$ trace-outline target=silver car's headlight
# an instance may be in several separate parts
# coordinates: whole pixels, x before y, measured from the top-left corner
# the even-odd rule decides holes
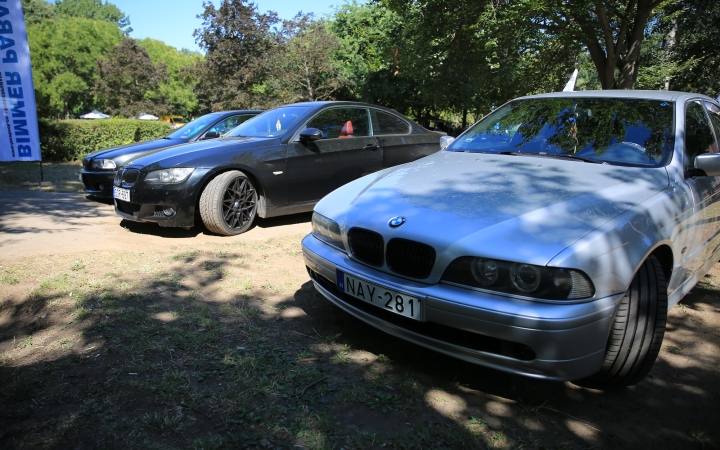
[[[452,262],[448,267],[442,277],[442,281],[492,291],[550,300],[575,300],[589,298],[594,295],[594,287],[588,276],[579,270],[548,267],[480,257],[461,257]]]
[[[91,168],[95,169],[108,170],[113,170],[117,168],[115,161],[108,159],[94,159],[91,163]]]
[[[329,244],[345,251],[342,239],[339,225],[334,221],[314,212],[312,218],[312,232],[315,237]]]
[[[192,168],[172,168],[170,169],[166,169],[149,172],[145,179],[146,182],[151,183],[165,184],[166,183],[180,183],[186,180],[192,173],[196,169]]]

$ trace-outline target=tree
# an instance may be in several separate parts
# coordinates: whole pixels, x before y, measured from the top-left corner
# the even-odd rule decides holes
[[[313,19],[311,15],[298,14],[293,20],[284,22],[283,35],[287,37],[282,44],[276,47],[276,51],[272,58],[275,63],[274,75],[270,82],[282,103],[288,103],[301,101],[335,100],[338,94],[350,81],[341,76],[340,70],[331,58],[336,54],[340,47],[339,39],[334,35],[327,32],[325,23]]]
[[[60,16],[85,18],[110,22],[115,24],[127,34],[131,33],[130,20],[117,6],[108,2],[103,3],[102,0],[56,0],[55,5],[55,9]]]
[[[194,81],[187,71],[204,60],[202,54],[184,49],[179,51],[175,48],[157,40],[146,38],[138,42],[146,50],[152,62],[157,65],[161,63],[165,64],[168,77],[166,81],[161,83],[158,91],[159,95],[168,99],[173,113],[185,116],[195,115],[199,114],[197,97],[193,91]]]
[[[38,23],[44,20],[54,19],[57,18],[57,14],[55,10],[54,5],[44,0],[22,0],[22,4],[25,22],[28,24]]]
[[[199,46],[206,51],[205,61],[197,65],[195,75],[198,81],[195,90],[203,110],[216,110],[241,109],[267,105],[264,94],[265,82],[271,66],[268,60],[278,42],[278,37],[271,28],[279,22],[276,13],[260,14],[253,3],[246,3],[246,0],[222,0],[218,8],[209,2],[203,2],[204,12],[199,16],[203,21],[201,28],[194,31],[194,35]]]
[[[115,24],[79,18],[62,17],[56,20],[46,20],[41,22],[28,24],[27,30],[33,69],[33,76],[38,112],[41,117],[54,117],[61,115],[68,117],[86,112],[95,105],[90,90],[97,77],[97,61],[107,55],[122,40],[122,33]]]
[[[167,74],[164,63],[154,64],[151,60],[146,50],[139,45],[135,40],[128,38],[123,38],[122,42],[110,52],[107,59],[98,61],[98,72],[99,76],[95,83],[93,91],[97,98],[98,104],[112,114],[127,117],[146,112],[158,115],[167,113],[169,109],[169,103],[159,93],[160,84],[167,80]]]

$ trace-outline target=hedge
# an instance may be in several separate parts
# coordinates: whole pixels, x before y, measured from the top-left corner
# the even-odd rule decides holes
[[[166,122],[148,121],[125,119],[84,120],[53,120],[39,119],[40,140],[43,159],[58,161],[77,161],[82,159],[88,154],[101,149],[159,138],[168,135],[172,130],[170,124]]]

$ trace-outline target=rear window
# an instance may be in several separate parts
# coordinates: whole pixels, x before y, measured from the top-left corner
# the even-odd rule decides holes
[[[513,101],[487,116],[458,138],[448,147],[448,151],[491,153],[530,153],[542,155],[561,155],[620,165],[658,167],[667,164],[671,156],[674,143],[674,103],[656,100],[609,98],[576,98],[563,97]]]

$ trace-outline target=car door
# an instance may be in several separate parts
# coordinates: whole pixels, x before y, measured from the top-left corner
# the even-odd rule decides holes
[[[694,169],[694,161],[696,156],[701,154],[718,152],[718,143],[707,112],[701,101],[697,100],[686,103],[685,114],[685,159],[686,183],[690,187],[693,198],[693,218],[688,225],[689,229],[690,242],[687,262],[684,267],[690,273],[697,271],[717,247],[720,242],[717,232],[720,216],[720,177],[713,177],[700,173]]]
[[[383,160],[382,167],[385,168],[413,161],[433,153],[439,150],[439,135],[435,133],[412,133],[410,122],[399,116],[383,110],[370,108],[373,133],[383,151]]]
[[[293,204],[317,201],[333,190],[355,179],[381,169],[382,165],[382,151],[379,147],[376,140],[371,134],[369,112],[367,108],[346,106],[330,108],[323,110],[309,120],[301,129],[314,128],[319,129],[323,134],[322,140],[302,142],[297,137],[288,146],[287,163],[288,203]]]

